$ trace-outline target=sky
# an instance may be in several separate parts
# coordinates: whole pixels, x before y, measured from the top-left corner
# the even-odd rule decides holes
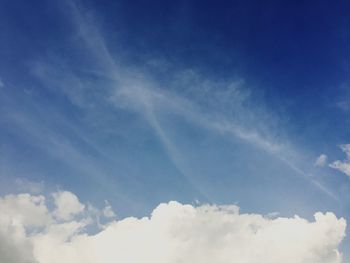
[[[44,0],[19,2],[2,0],[0,4],[0,242],[0,261],[7,262],[114,262],[118,260],[132,262],[225,262],[312,262],[350,262],[350,231],[346,224],[350,216],[350,4],[345,1],[235,1],[146,1],[142,0],[60,1]],[[85,253],[87,247],[95,249],[93,256]],[[139,257],[130,252],[135,248]]]

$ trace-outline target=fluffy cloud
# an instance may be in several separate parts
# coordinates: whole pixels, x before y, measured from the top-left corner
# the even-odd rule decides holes
[[[84,210],[85,206],[79,202],[78,198],[73,194],[70,192],[66,191],[62,191],[53,194],[54,200],[54,202],[57,208],[54,212],[55,217],[59,219],[66,220],[70,220],[74,215],[78,214]]]
[[[314,164],[316,166],[322,167],[326,165],[327,161],[327,155],[323,154],[321,154],[316,160]]]
[[[2,225],[7,225],[9,224],[25,228],[26,227],[37,227],[44,226],[51,220],[50,215],[48,210],[45,204],[45,197],[41,195],[34,196],[29,194],[20,194],[16,195],[8,195],[3,198],[0,198],[0,212],[1,210],[0,223]]]
[[[20,195],[11,195],[0,198],[0,243],[0,261],[8,263],[48,263],[92,263],[99,262],[103,263],[126,262],[131,263],[150,262],[154,263],[207,262],[223,263],[232,262],[261,263],[259,262],[280,263],[337,263],[342,261],[338,247],[345,234],[346,223],[343,218],[338,219],[333,213],[316,213],[312,222],[297,216],[290,218],[271,218],[256,214],[240,214],[238,206],[226,206],[204,205],[198,207],[172,202],[161,204],[154,209],[150,217],[138,218],[129,217],[121,220],[113,220],[103,226],[97,234],[89,234],[86,229],[87,224],[91,223],[86,206],[82,205],[74,194],[67,192],[60,192],[53,195],[56,208],[50,209],[44,196]],[[66,221],[56,219],[58,211],[62,211],[60,197],[75,202],[74,208],[63,214]],[[84,210],[84,216],[78,220],[76,215]],[[108,212],[107,217],[112,214]]]
[[[33,196],[29,194],[20,194],[18,195],[8,195],[3,198],[0,198],[0,262],[9,263],[34,263],[33,247],[31,242],[27,235],[27,230],[34,228],[43,227],[50,223],[51,220],[49,212],[45,204],[45,196]]]
[[[330,167],[338,170],[342,172],[348,176],[350,176],[350,144],[344,144],[339,146],[344,153],[346,154],[347,158],[347,159],[343,161],[337,160],[329,165]]]
[[[116,216],[110,204],[106,201],[106,205],[104,209],[103,210],[103,215],[108,218],[111,218]]]

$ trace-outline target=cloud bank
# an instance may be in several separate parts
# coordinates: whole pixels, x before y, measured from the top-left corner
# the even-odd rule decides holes
[[[0,261],[8,263],[48,263],[75,263],[116,262],[143,263],[216,262],[243,262],[256,263],[260,262],[309,263],[332,263],[343,262],[338,247],[345,234],[346,222],[343,218],[337,218],[332,212],[324,213],[317,212],[311,222],[297,216],[290,218],[272,218],[256,214],[241,214],[237,206],[200,205],[200,206],[184,205],[174,201],[161,204],[155,208],[149,217],[139,218],[130,217],[118,220],[113,219],[100,227],[97,233],[92,234],[86,227],[95,222],[96,215],[103,217],[105,209],[110,211],[105,218],[112,213],[109,203],[103,210],[91,209],[91,205],[83,205],[73,193],[64,191],[48,196],[24,194],[10,195],[0,198]]]

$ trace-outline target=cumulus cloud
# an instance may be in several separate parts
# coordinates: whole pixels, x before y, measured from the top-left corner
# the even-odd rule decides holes
[[[339,146],[344,153],[346,154],[347,158],[347,159],[342,161],[338,160],[335,161],[329,165],[332,168],[338,170],[342,172],[348,176],[350,176],[350,144],[344,144]]]
[[[314,164],[316,166],[322,167],[326,165],[327,161],[327,155],[323,154],[321,154],[316,160]]]
[[[16,195],[8,195],[0,199],[0,207],[1,215],[0,222],[2,225],[10,223],[13,225],[24,227],[36,227],[45,226],[50,220],[50,215],[48,210],[45,204],[45,197],[41,195],[20,194]]]
[[[75,215],[83,211],[85,206],[79,202],[78,198],[73,194],[70,192],[66,191],[62,191],[53,194],[55,204],[57,208],[54,212],[54,216],[59,219],[65,220],[69,220]]]
[[[21,194],[17,195],[8,195],[0,199],[0,262],[13,263],[32,263],[36,262],[34,258],[32,242],[30,240],[27,236],[27,230],[38,227],[43,227],[49,223],[51,219],[49,212],[45,204],[45,197],[40,195],[34,196],[27,194]]]
[[[203,205],[199,206],[185,205],[174,201],[162,204],[155,208],[149,217],[139,218],[131,217],[109,221],[97,234],[90,234],[86,229],[87,224],[92,223],[86,214],[78,219],[77,214],[82,209],[86,212],[88,206],[82,206],[76,196],[69,192],[54,193],[53,204],[60,205],[56,198],[66,198],[79,206],[65,214],[68,219],[63,222],[55,219],[58,207],[50,208],[48,198],[26,194],[10,195],[0,198],[0,262],[59,263],[79,263],[150,262],[155,263],[204,262],[243,262],[256,263],[260,262],[311,263],[341,263],[342,259],[338,247],[345,234],[346,222],[343,218],[338,218],[332,213],[315,213],[313,222],[296,216],[289,218],[278,217],[274,218],[257,214],[241,214],[238,206]],[[107,203],[107,211],[112,210]]]
[[[105,201],[106,205],[103,210],[103,215],[108,218],[111,218],[116,216],[111,206],[108,202],[109,201]]]

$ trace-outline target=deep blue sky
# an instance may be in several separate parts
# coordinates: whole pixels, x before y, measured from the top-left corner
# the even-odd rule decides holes
[[[328,166],[337,160],[349,163],[339,145],[350,143],[350,4],[345,1],[154,1],[91,1],[70,3],[66,1],[14,1],[2,0],[0,6],[0,194],[18,191],[18,179],[44,183],[46,192],[59,187],[76,192],[85,201],[101,205],[107,198],[120,216],[147,214],[157,203],[172,200],[187,202],[238,203],[244,211],[264,213],[277,212],[286,216],[298,214],[309,218],[315,211],[332,211],[350,221],[350,179],[346,173]],[[315,161],[322,154],[327,155],[327,161],[315,167]]]

